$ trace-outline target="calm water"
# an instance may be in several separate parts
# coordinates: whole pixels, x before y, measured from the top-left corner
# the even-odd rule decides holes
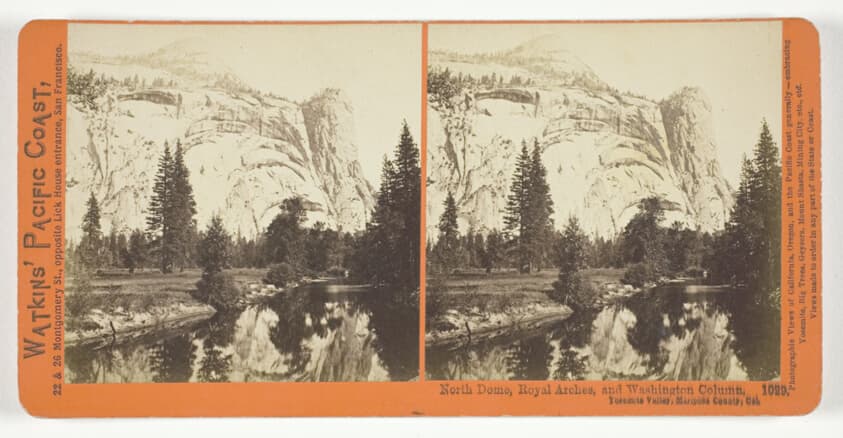
[[[576,312],[571,318],[548,330],[522,335],[518,338],[502,339],[452,349],[427,351],[427,373],[431,379],[459,380],[619,380],[623,379],[694,380],[767,380],[779,377],[779,358],[780,318],[778,310],[754,302],[753,294],[748,291],[687,285],[668,285],[622,300],[594,311]]]
[[[323,283],[304,286],[238,312],[218,313],[208,320],[174,333],[101,349],[69,348],[66,353],[66,381],[71,383],[118,382],[218,382],[265,381],[375,381],[408,380],[418,375],[418,309],[413,307],[390,304],[390,300],[367,288]]]

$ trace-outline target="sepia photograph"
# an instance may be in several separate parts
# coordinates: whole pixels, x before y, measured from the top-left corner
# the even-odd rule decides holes
[[[421,24],[285,24],[73,24],[68,25],[67,111],[65,383],[345,381],[407,381],[419,377],[419,287],[421,187],[420,140],[422,85]]]
[[[782,26],[772,22],[430,24],[427,80],[426,265],[425,374],[431,380],[637,380],[645,381],[780,380],[781,371],[781,212]]]

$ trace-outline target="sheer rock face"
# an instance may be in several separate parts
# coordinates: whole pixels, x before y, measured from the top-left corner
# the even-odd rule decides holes
[[[733,202],[730,187],[720,172],[711,120],[711,106],[701,89],[683,88],[661,102],[617,91],[601,81],[589,68],[567,51],[552,47],[545,52],[547,41],[540,41],[491,58],[472,57],[434,52],[431,57],[432,68],[448,68],[452,73],[477,78],[494,73],[506,81],[490,89],[467,86],[451,108],[429,105],[428,121],[428,237],[436,239],[435,225],[448,189],[455,195],[460,213],[461,231],[502,229],[505,203],[522,140],[531,148],[535,138],[542,148],[554,205],[554,222],[560,228],[571,214],[577,216],[588,233],[606,237],[618,234],[637,211],[637,203],[646,196],[661,197],[667,225],[675,220],[705,231],[721,230]],[[515,74],[530,85],[513,85],[506,83]],[[531,103],[522,96],[534,95]]]
[[[174,148],[176,139],[181,139],[197,205],[197,223],[202,229],[213,214],[220,213],[230,233],[250,237],[264,229],[275,216],[283,199],[296,195],[305,198],[310,221],[322,221],[331,226],[351,231],[364,228],[367,213],[373,207],[373,188],[363,175],[354,141],[353,106],[339,90],[324,90],[302,103],[249,90],[227,72],[210,69],[213,64],[191,51],[180,63],[165,63],[176,47],[144,57],[109,59],[81,54],[70,61],[81,73],[89,70],[122,81],[141,72],[141,80],[152,85],[155,78],[164,79],[147,88],[116,83],[109,86],[105,94],[96,99],[97,109],[87,108],[70,98],[68,106],[67,191],[67,230],[69,239],[78,239],[86,200],[92,191],[101,205],[103,231],[143,229],[158,161],[166,141]]]

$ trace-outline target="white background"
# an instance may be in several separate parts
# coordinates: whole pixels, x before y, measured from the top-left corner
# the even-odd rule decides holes
[[[843,301],[840,296],[843,223],[841,216],[842,174],[841,146],[841,106],[843,98],[843,5],[837,0],[764,0],[739,2],[735,0],[661,1],[566,1],[514,0],[498,6],[489,1],[426,0],[410,4],[398,0],[334,1],[311,0],[295,2],[248,0],[229,1],[225,6],[214,6],[209,2],[180,2],[172,0],[141,0],[126,4],[105,0],[97,1],[5,0],[0,13],[0,200],[0,384],[0,437],[69,436],[124,438],[185,434],[197,438],[221,437],[294,436],[358,435],[392,437],[435,436],[494,436],[526,438],[533,436],[644,436],[713,437],[747,436],[754,438],[785,436],[800,438],[843,435]],[[718,418],[544,418],[254,419],[107,419],[51,420],[30,418],[19,405],[17,392],[16,341],[16,159],[17,33],[26,21],[37,18],[93,19],[298,20],[558,19],[653,19],[773,17],[798,16],[810,19],[820,31],[822,57],[823,125],[824,288],[823,293],[824,334],[823,399],[819,408],[807,417]]]

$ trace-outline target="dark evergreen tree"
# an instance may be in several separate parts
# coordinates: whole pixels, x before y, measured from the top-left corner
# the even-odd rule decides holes
[[[269,263],[286,263],[292,266],[298,271],[303,270],[306,262],[303,224],[307,218],[303,198],[296,196],[282,201],[281,210],[268,227],[266,233],[266,240],[264,244],[265,260]]]
[[[401,218],[400,246],[399,259],[401,263],[400,278],[403,285],[418,289],[419,281],[420,232],[421,169],[419,161],[420,151],[410,133],[408,125],[404,122],[395,159],[397,175],[397,183],[396,192],[399,200],[398,213]]]
[[[766,121],[764,121],[751,160],[744,158],[741,171],[741,178],[729,220],[723,233],[715,241],[707,265],[711,269],[713,281],[725,281],[749,287],[758,293],[758,300],[768,301],[774,305],[778,305],[780,285],[781,211],[781,169],[777,147],[773,140]]]
[[[754,174],[750,181],[750,191],[753,201],[754,210],[758,216],[758,221],[761,226],[761,235],[758,241],[757,256],[753,263],[757,269],[759,286],[765,290],[773,290],[779,288],[781,267],[780,255],[781,241],[781,168],[779,158],[779,150],[772,137],[766,120],[763,120],[758,142],[755,147],[753,161]]]
[[[682,274],[689,266],[696,237],[696,233],[692,230],[685,228],[683,224],[678,221],[674,221],[664,234],[664,252],[666,259],[666,271],[671,274]]]
[[[485,240],[485,245],[481,262],[482,267],[489,273],[494,269],[498,268],[504,263],[506,256],[506,244],[505,240],[499,231],[494,228],[488,235]]]
[[[194,217],[196,213],[196,205],[193,195],[193,191],[189,179],[190,174],[184,160],[184,152],[180,140],[177,140],[173,159],[171,188],[170,215],[172,215],[174,244],[177,249],[173,262],[182,269],[190,262],[189,257],[192,253],[197,232]]]
[[[395,290],[406,291],[415,290],[419,286],[420,214],[421,173],[419,162],[419,150],[409,131],[408,125],[404,123],[393,160],[384,159],[381,183],[371,221],[358,247],[359,260],[356,273],[373,284],[397,286]]]
[[[231,239],[223,225],[222,218],[218,215],[214,215],[206,231],[202,233],[197,247],[198,263],[203,271],[203,275],[219,273],[224,269],[229,267],[229,261],[231,253]]]
[[[553,225],[551,217],[553,210],[553,204],[547,179],[547,172],[542,160],[542,151],[537,138],[533,147],[529,169],[528,200],[527,205],[529,210],[528,223],[530,265],[539,269],[548,262],[548,253],[553,233]]]
[[[663,231],[659,226],[664,217],[664,212],[659,197],[648,197],[640,201],[638,206],[639,210],[625,227],[622,234],[624,257],[626,263],[643,264],[649,274],[645,280],[652,280],[655,275],[664,272],[665,260],[663,241]]]
[[[158,168],[153,185],[153,192],[147,217],[147,231],[151,234],[153,242],[152,252],[158,261],[158,265],[162,273],[172,273],[174,262],[178,257],[179,250],[177,226],[174,220],[172,200],[173,180],[173,160],[168,143],[165,142],[163,152],[158,164]]]
[[[123,263],[130,273],[134,273],[136,269],[143,267],[147,259],[147,244],[145,234],[139,230],[133,230],[130,236],[127,247],[123,255]]]
[[[570,306],[581,307],[589,305],[589,298],[584,292],[579,271],[585,267],[586,249],[589,240],[580,227],[578,220],[572,216],[562,233],[558,248],[557,256],[559,272],[557,280],[553,285],[554,289],[551,296],[558,301]]]
[[[469,231],[469,235],[473,235],[472,243],[472,247],[470,251],[471,256],[470,259],[470,266],[473,268],[485,268],[482,263],[482,261],[485,256],[485,239],[482,233]]]
[[[753,189],[751,185],[756,173],[752,161],[744,156],[742,163],[740,183],[735,195],[735,202],[731,211],[729,222],[726,224],[725,231],[717,243],[716,253],[710,264],[714,280],[744,285],[757,283],[759,272],[751,267],[756,262],[757,250],[756,246],[762,235],[762,226],[752,193]]]
[[[90,271],[97,270],[102,262],[101,252],[102,246],[102,235],[100,222],[101,216],[100,207],[95,196],[92,191],[86,204],[87,210],[82,222],[82,227],[83,235],[78,250],[80,254],[80,259],[83,269]]]
[[[525,142],[522,142],[521,152],[517,159],[505,210],[505,230],[509,239],[513,242],[515,263],[520,272],[530,272],[530,260],[529,219],[530,208],[529,204],[530,196],[530,168],[531,158]]]
[[[449,190],[444,203],[445,208],[439,219],[438,228],[439,234],[435,249],[436,259],[442,273],[449,274],[455,269],[459,259],[460,245],[460,237],[457,220],[458,214],[456,204],[452,194]]]

